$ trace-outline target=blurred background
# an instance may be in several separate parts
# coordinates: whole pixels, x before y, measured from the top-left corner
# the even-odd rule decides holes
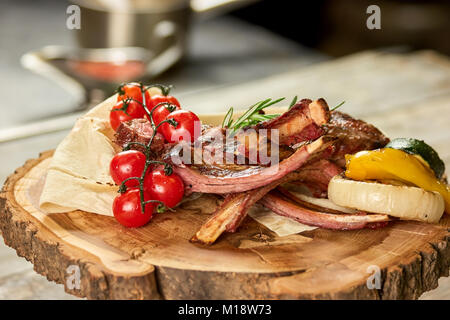
[[[381,30],[370,30],[366,27],[367,9],[372,1],[324,0],[303,2],[266,0],[193,0],[194,11],[186,0],[96,0],[92,1],[32,0],[1,0],[0,5],[0,67],[2,74],[0,93],[3,98],[0,104],[4,115],[0,120],[1,128],[69,112],[94,104],[112,93],[119,82],[136,79],[173,84],[177,94],[186,94],[221,86],[249,81],[368,49],[376,49],[409,51],[426,48],[450,55],[450,1],[418,1],[387,0],[375,2],[381,9]],[[67,23],[71,21],[68,9],[73,2],[81,8],[80,29],[69,29]],[[97,52],[79,48],[125,47],[130,50]],[[27,104],[17,98],[26,93],[28,99]],[[136,47],[145,48],[139,51]]]
[[[280,1],[267,0],[259,2],[245,8],[236,10],[232,15],[261,26],[295,41],[296,42],[334,57],[350,54],[361,50],[392,46],[404,46],[405,50],[434,49],[446,54],[450,55],[450,43],[449,39],[450,25],[450,2],[446,0],[402,0],[362,1],[331,0],[311,1],[301,4],[296,4],[285,1],[280,6]],[[381,12],[381,29],[374,32],[363,27],[366,23],[368,15],[363,14],[370,5],[379,5]],[[255,15],[255,11],[260,13]]]
[[[1,156],[0,177],[2,181],[28,158],[36,157],[40,151],[54,148],[68,132],[76,119],[90,107],[112,94],[119,83],[132,80],[174,85],[173,93],[185,108],[201,113],[221,112],[231,106],[242,108],[267,97],[325,97],[331,106],[345,100],[344,111],[372,122],[392,135],[410,135],[427,140],[439,151],[446,164],[450,165],[450,130],[450,2],[442,0],[421,1],[383,0],[378,1],[322,0],[313,1],[227,0],[2,0],[0,4],[0,111],[0,151]],[[14,251],[1,245],[0,250],[0,298],[70,298],[62,289],[34,273],[29,264],[16,257]],[[368,29],[367,22],[373,12],[366,12],[371,4],[380,8],[380,29]],[[450,282],[441,289],[440,298],[450,298]],[[415,121],[404,122],[405,115],[414,116]]]

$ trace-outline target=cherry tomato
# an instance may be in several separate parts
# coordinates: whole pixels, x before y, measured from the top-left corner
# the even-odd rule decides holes
[[[190,142],[194,142],[194,132],[200,134],[201,130],[201,123],[199,118],[193,112],[184,110],[180,110],[170,113],[165,119],[173,119],[177,122],[177,126],[174,127],[173,125],[169,124],[166,126],[161,126],[162,132],[166,140],[172,143],[177,142],[183,140]]]
[[[179,102],[175,97],[168,95],[167,96],[161,95],[156,94],[156,95],[151,96],[148,102],[149,110],[151,110],[157,105],[160,103],[165,102],[181,107],[180,103]]]
[[[171,96],[155,95],[150,98],[149,108],[150,112],[156,106],[161,103],[166,102],[170,103],[172,105],[161,105],[154,110],[152,114],[153,120],[156,126],[157,125],[162,122],[170,113],[181,109],[179,102],[175,98]],[[170,124],[163,124],[158,128],[158,132],[160,133],[164,132],[162,128]]]
[[[140,177],[142,174],[145,166],[146,158],[143,152],[132,150],[127,150],[129,151],[124,151],[117,154],[113,157],[110,163],[110,172],[111,176],[116,184],[120,185],[125,179],[133,177]],[[128,187],[137,187],[139,184],[138,180],[132,179],[124,183]]]
[[[137,118],[143,118],[145,114],[145,110],[139,102],[133,100],[127,99],[126,100],[118,101],[112,109],[110,113],[110,123],[113,130],[117,130],[121,122],[128,121]],[[125,112],[126,109],[126,114]]]
[[[184,193],[184,184],[181,178],[177,174],[173,173],[170,175],[166,175],[163,167],[157,167],[154,171],[150,172],[145,176],[144,181],[144,189],[151,199],[158,200],[164,203],[166,206],[171,208],[175,206],[182,200]]]
[[[125,100],[127,98],[131,98],[140,102],[141,104],[143,101],[142,93],[141,89],[141,85],[139,83],[131,82],[133,83],[129,83],[121,85],[118,90],[118,96],[117,101]],[[147,105],[150,98],[149,94],[146,90],[145,95]]]
[[[119,195],[114,199],[113,206],[113,212],[114,216],[118,222],[124,226],[133,228],[140,227],[146,224],[151,220],[153,213],[154,208],[157,206],[157,203],[149,203],[145,205],[145,211],[143,214],[141,207],[140,197],[140,193],[139,189],[135,188],[136,189],[130,189],[123,193]],[[144,192],[144,197],[145,201],[150,200],[150,198]]]

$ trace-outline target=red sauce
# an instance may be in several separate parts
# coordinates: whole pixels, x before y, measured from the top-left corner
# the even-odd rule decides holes
[[[77,75],[92,78],[98,80],[112,82],[124,82],[133,79],[139,78],[145,73],[145,64],[140,61],[111,62],[107,62],[79,61],[73,60],[67,62],[70,69]]]

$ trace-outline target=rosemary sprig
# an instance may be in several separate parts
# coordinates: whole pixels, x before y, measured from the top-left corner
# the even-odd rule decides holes
[[[280,114],[256,114],[252,116],[251,120],[256,122],[256,123],[272,119],[276,117],[280,116]]]
[[[330,111],[334,111],[341,107],[345,102],[346,101],[342,101],[342,102],[330,110]]]
[[[222,125],[223,128],[228,127],[230,127],[231,124],[233,120],[232,121],[233,111],[233,107],[230,107],[230,108],[225,116],[223,120]]]
[[[292,108],[296,103],[298,98],[296,95],[291,102],[289,106],[288,110]]]
[[[222,124],[222,127],[226,127],[234,132],[244,127],[249,125],[253,125],[262,121],[269,120],[279,115],[266,115],[261,112],[262,110],[279,102],[286,98],[280,98],[275,100],[269,99],[264,100],[259,102],[253,105],[242,115],[234,121],[232,119],[233,112],[233,108],[230,108],[226,115]]]

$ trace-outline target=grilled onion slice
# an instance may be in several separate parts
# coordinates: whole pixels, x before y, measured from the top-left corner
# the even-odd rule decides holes
[[[351,180],[338,175],[331,179],[328,188],[328,196],[331,201],[338,205],[368,212],[386,214],[406,220],[415,220],[433,223],[438,222],[443,214],[444,210],[444,202],[443,198],[439,193],[426,191],[418,187],[404,186],[397,186],[374,182],[368,182]]]

